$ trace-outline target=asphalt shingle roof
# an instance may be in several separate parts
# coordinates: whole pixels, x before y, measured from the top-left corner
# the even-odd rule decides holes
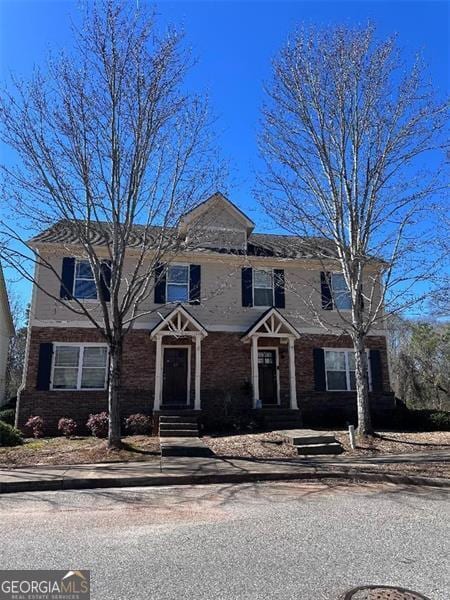
[[[253,233],[248,236],[247,250],[238,250],[226,248],[212,248],[208,245],[202,246],[201,238],[197,239],[194,246],[184,246],[186,251],[192,251],[204,254],[238,254],[254,256],[289,258],[315,258],[327,256],[331,257],[335,256],[334,243],[324,238],[305,238],[294,236],[257,233]],[[41,244],[52,244],[75,245],[80,243],[80,228],[85,227],[83,222],[60,221],[31,239],[29,242],[30,246]],[[152,243],[162,235],[168,240],[173,236],[174,242],[177,238],[177,228],[162,228],[155,226],[146,229],[140,225],[134,225],[127,244],[131,248],[141,247],[144,242],[150,248]],[[109,237],[109,223],[90,222],[89,227],[89,238],[91,243],[95,245],[106,245]]]

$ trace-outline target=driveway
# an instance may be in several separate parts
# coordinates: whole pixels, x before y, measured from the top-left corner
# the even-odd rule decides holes
[[[280,483],[154,488],[132,488],[4,495],[0,500],[1,543],[0,562],[3,568],[31,568],[90,569],[94,600],[159,600],[264,599],[335,600],[345,589],[367,583],[399,585],[417,590],[435,600],[445,600],[450,597],[449,562],[449,492],[433,488],[403,488],[392,485],[352,485],[290,482]]]

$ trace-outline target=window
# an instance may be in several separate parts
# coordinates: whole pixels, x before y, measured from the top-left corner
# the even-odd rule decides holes
[[[89,261],[85,260],[77,260],[75,266],[74,289],[73,294],[76,299],[97,299],[97,290],[93,273]]]
[[[181,265],[173,265],[168,267],[167,278],[167,302],[187,302],[189,299],[189,267]]]
[[[52,389],[57,390],[105,389],[106,385],[107,361],[107,347],[103,345],[55,345],[52,382]]]
[[[272,271],[264,270],[257,270],[255,269],[253,273],[253,290],[254,298],[253,305],[263,307],[272,307],[274,304],[273,279],[273,275]]]
[[[344,275],[341,273],[331,273],[331,282],[333,294],[334,307],[341,310],[351,309],[351,297],[350,292],[347,286]]]
[[[354,351],[350,350],[325,350],[325,363],[327,390],[332,391],[352,391],[356,389],[355,376],[355,362]],[[370,377],[368,372],[369,380],[369,388],[370,386]]]

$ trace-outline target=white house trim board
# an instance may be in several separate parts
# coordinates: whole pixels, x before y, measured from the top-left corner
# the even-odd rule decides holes
[[[151,338],[155,338],[158,334],[173,335],[181,337],[190,336],[194,336],[198,333],[202,337],[207,337],[207,330],[186,310],[181,305],[177,305],[169,314],[164,316],[160,313],[161,322],[151,331]]]
[[[264,350],[265,346],[258,348],[258,338],[277,338],[281,341],[287,341],[289,350],[289,375],[290,397],[290,408],[293,410],[298,410],[296,390],[295,357],[295,340],[300,338],[299,332],[281,315],[277,309],[272,308],[259,318],[250,330],[243,336],[242,341],[246,342],[251,341],[251,361],[252,375],[253,397],[253,407],[256,408],[260,405],[259,398],[259,386],[258,353],[259,349]],[[277,377],[279,378],[279,363],[277,363]],[[277,378],[278,394],[280,387],[279,380]]]
[[[243,341],[248,341],[252,336],[257,335],[261,337],[266,337],[287,338],[291,336],[296,339],[300,337],[299,333],[283,316],[277,309],[272,308],[259,318],[249,331],[242,337]]]
[[[30,327],[44,327],[67,328],[79,328],[92,329],[96,327],[89,321],[73,321],[51,320],[30,319]],[[342,330],[338,328],[332,328],[326,329],[319,327],[301,327],[299,326],[297,330],[299,334],[324,335],[322,334],[338,335],[342,335]],[[236,325],[218,324],[208,325],[208,332],[244,333],[248,330],[248,327]],[[141,322],[137,321],[132,325],[132,330],[152,330],[156,327],[154,322]],[[386,330],[373,330],[368,333],[368,337],[386,337]]]
[[[201,406],[201,340],[208,335],[206,329],[179,304],[168,315],[164,316],[160,314],[161,321],[152,331],[150,335],[152,339],[156,340],[155,379],[154,410],[159,410],[162,402],[163,376],[163,372],[164,364],[163,355],[165,347],[188,347],[188,403],[189,405],[191,382],[191,345],[180,345],[182,346],[170,345],[163,346],[162,341],[164,335],[173,338],[184,338],[188,337],[195,341],[195,362],[194,385],[194,406],[196,410],[200,410]]]
[[[289,365],[290,396],[290,408],[293,410],[298,410],[297,396],[296,389],[296,378],[295,357],[294,338],[290,337],[288,341]]]

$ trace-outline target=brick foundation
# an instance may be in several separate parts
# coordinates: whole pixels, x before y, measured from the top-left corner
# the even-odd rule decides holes
[[[48,433],[55,433],[58,420],[62,416],[74,418],[78,422],[81,433],[89,414],[107,410],[107,392],[59,391],[40,391],[36,389],[39,344],[46,342],[103,342],[101,334],[94,329],[32,328],[25,390],[21,391],[18,409],[18,423],[21,428],[30,415],[40,415],[45,419]],[[241,342],[241,334],[211,332],[202,342],[201,398],[203,411],[217,419],[228,411],[251,408],[251,344]],[[297,398],[306,422],[327,422],[335,417],[353,419],[355,412],[355,394],[344,392],[314,392],[313,347],[352,347],[349,338],[325,335],[303,335],[295,344]],[[124,345],[121,410],[124,417],[136,412],[151,413],[153,409],[156,343],[151,339],[148,330],[133,330],[126,337]],[[390,392],[385,338],[381,337],[369,337],[367,347],[381,350],[383,393],[371,394],[373,412],[382,412],[393,408],[393,398]],[[259,345],[277,347],[279,352],[280,403],[283,408],[289,408],[289,385],[288,346],[277,339],[259,338]],[[191,408],[193,405],[195,356],[195,345],[190,338],[174,340],[165,336],[163,345],[176,344],[191,345]]]

